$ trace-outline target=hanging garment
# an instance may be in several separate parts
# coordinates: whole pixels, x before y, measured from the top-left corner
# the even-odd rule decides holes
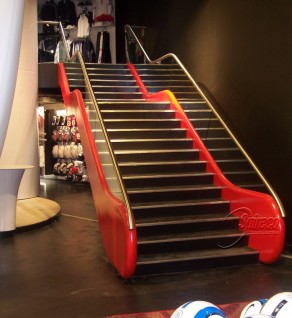
[[[88,38],[84,38],[80,39],[77,39],[72,42],[70,46],[70,56],[74,56],[72,55],[78,50],[81,52],[84,62],[95,62],[96,60],[96,58],[94,48],[92,41]]]
[[[56,36],[49,36],[44,37],[40,40],[38,48],[38,61],[41,62],[53,62],[57,44],[57,40]]]
[[[89,36],[90,28],[89,20],[87,16],[85,14],[81,14],[78,19],[78,26],[77,24],[78,29],[77,33],[77,37],[85,37]]]
[[[109,32],[105,31],[101,31],[103,32],[98,32],[97,37],[96,51],[97,53],[97,63],[110,63],[112,62],[111,58],[110,43],[110,36]]]
[[[66,49],[64,45],[63,41],[59,41],[57,45],[57,46],[54,58],[54,63],[56,64],[60,62],[66,62],[67,60],[67,56]],[[70,46],[72,42],[73,41],[67,40],[66,39],[66,43],[68,51],[69,52],[70,50]]]
[[[40,20],[47,21],[58,21],[58,11],[57,6],[53,0],[49,0],[51,1],[47,1],[42,5],[39,16]],[[42,31],[47,34],[51,34],[55,32],[54,25],[51,25],[43,24]]]
[[[57,21],[58,19],[58,11],[56,3],[52,0],[48,1],[46,1],[42,6],[40,11],[39,18],[44,21]]]
[[[94,21],[101,25],[104,23],[112,23],[114,22],[113,13],[113,7],[112,0],[96,0],[95,3],[95,17]]]
[[[77,21],[77,17],[75,3],[70,0],[61,0],[60,2],[59,0],[58,7],[59,21],[61,21],[63,26],[63,27],[67,27],[69,25],[76,25]]]

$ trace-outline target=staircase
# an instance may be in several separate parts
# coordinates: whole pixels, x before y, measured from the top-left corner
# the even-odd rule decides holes
[[[235,216],[227,217],[230,211],[230,202],[221,198],[222,189],[213,183],[213,173],[206,173],[206,162],[199,159],[199,151],[193,148],[193,140],[187,137],[187,130],[182,128],[181,120],[176,117],[176,113],[167,102],[147,102],[144,98],[126,65],[96,64],[86,64],[88,75],[111,143],[114,151],[136,223],[138,254],[135,275],[143,275],[187,271],[217,267],[253,264],[258,262],[258,252],[247,247],[248,237],[238,230],[239,219]],[[234,173],[232,158],[227,155],[229,149],[235,153],[234,146],[215,119],[210,122],[214,123],[209,130],[211,113],[181,73],[181,71],[168,66],[151,67],[137,66],[139,72],[148,88],[152,92],[167,88],[173,90],[212,153],[217,154],[217,158],[222,167],[226,167],[226,172]],[[82,93],[86,104],[92,103],[87,98],[83,75],[77,63],[65,64],[70,90],[79,89]],[[87,109],[88,117],[92,119],[90,107]],[[240,158],[238,153],[236,158]]]
[[[234,184],[242,188],[267,193],[269,192],[252,167],[228,133],[213,112],[195,89],[191,82],[177,64],[139,64],[134,66],[146,87],[149,93],[155,93],[164,90],[169,90],[173,92],[194,127],[225,176]]]

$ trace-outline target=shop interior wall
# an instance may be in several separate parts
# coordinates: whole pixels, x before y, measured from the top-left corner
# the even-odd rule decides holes
[[[287,230],[286,241],[288,246],[292,247],[292,183],[291,152],[292,145],[291,122],[292,115],[291,100],[291,66],[292,42],[291,0],[219,0],[167,0],[156,1],[152,0],[142,1],[126,0],[117,6],[117,23],[120,31],[123,24],[138,25],[146,25],[156,31],[152,33],[153,50],[149,57],[156,58],[168,52],[176,53],[194,78],[207,91],[217,107],[247,151],[277,192],[284,205],[287,216]],[[117,42],[118,56],[123,57],[123,42]]]

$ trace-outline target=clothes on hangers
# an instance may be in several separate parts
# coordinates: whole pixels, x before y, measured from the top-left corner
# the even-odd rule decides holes
[[[58,9],[59,21],[61,21],[63,26],[64,27],[66,27],[68,25],[76,25],[77,21],[77,17],[75,4],[73,1],[69,0],[60,0],[58,4]]]
[[[78,38],[72,42],[70,46],[70,56],[73,56],[76,51],[78,50],[81,52],[84,62],[94,62],[96,61],[96,57],[93,44],[91,40],[88,38]]]
[[[110,44],[110,36],[109,32],[105,31],[100,31],[99,33],[98,31],[97,38],[96,50],[97,56],[97,63],[111,63],[112,61],[111,57]]]
[[[56,50],[54,57],[54,63],[56,64],[60,62],[65,62],[67,61],[67,57],[66,48],[63,41],[61,40],[60,40],[57,45]],[[70,46],[72,42],[71,40],[67,39],[66,42],[67,48],[70,53]]]
[[[55,4],[54,0],[47,0],[42,6],[40,11],[39,18],[44,21],[58,21],[58,11],[56,3]]]
[[[96,0],[95,3],[95,15],[94,22],[98,23],[96,24],[99,25],[107,24],[111,24],[114,22],[113,13],[113,7],[112,0]]]
[[[38,61],[41,62],[53,62],[58,39],[56,36],[45,36],[39,41],[38,52]]]
[[[56,3],[55,4],[54,0],[48,0],[42,5],[39,16],[39,19],[43,21],[58,21],[58,11]],[[43,24],[42,28],[42,32],[47,34],[51,34],[55,32],[54,25],[49,25]]]
[[[92,22],[90,14],[83,13],[79,16],[78,20],[77,29],[77,37],[86,37],[89,35]]]

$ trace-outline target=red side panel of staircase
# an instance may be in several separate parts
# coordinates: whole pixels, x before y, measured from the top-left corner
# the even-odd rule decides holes
[[[129,229],[125,205],[110,192],[104,175],[103,170],[86,112],[84,103],[80,90],[70,91],[64,65],[60,62],[58,68],[59,81],[67,113],[75,115],[77,120],[78,128],[80,132],[89,178],[101,233],[106,252],[108,257],[122,277],[127,278],[131,277],[135,272],[137,256],[137,246],[136,229]]]
[[[200,150],[200,159],[207,161],[207,172],[214,172],[214,184],[222,187],[222,199],[230,201],[230,214],[226,216],[226,219],[232,215],[236,215],[240,217],[240,222],[239,226],[243,233],[249,235],[249,247],[259,251],[260,261],[267,264],[275,262],[280,256],[284,246],[285,236],[285,224],[276,201],[270,196],[266,194],[240,188],[231,183],[224,175],[209,152],[172,92],[168,90],[159,92],[154,94],[149,94],[143,82],[139,76],[133,64],[127,64],[147,101],[151,101],[170,102],[172,109],[176,110],[176,116],[182,120],[183,128],[186,128],[188,132],[188,137],[193,139],[193,147]]]

